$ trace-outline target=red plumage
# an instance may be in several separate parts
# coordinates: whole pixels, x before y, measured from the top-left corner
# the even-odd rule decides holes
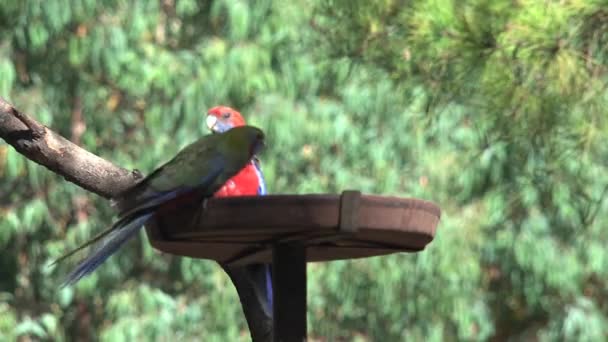
[[[258,191],[260,187],[260,184],[254,163],[250,163],[238,173],[226,182],[214,195],[214,197],[222,197],[245,196],[253,196],[258,195]]]

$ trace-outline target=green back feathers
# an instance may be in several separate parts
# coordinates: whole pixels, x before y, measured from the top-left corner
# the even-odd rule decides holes
[[[263,147],[264,141],[264,133],[258,128],[250,126],[240,126],[219,134],[212,134],[225,137],[218,146],[219,153],[226,157],[226,171],[229,173],[236,173],[246,165],[259,150]],[[232,176],[230,176],[220,183],[222,184]]]
[[[155,170],[139,183],[121,195],[117,201],[123,218],[141,210],[154,207],[162,203],[159,193],[164,193],[185,191],[195,189],[205,195],[210,196],[216,191],[230,178],[240,171],[251,159],[253,155],[263,146],[264,134],[260,129],[250,126],[241,126],[220,134],[212,134],[206,135],[184,148],[171,160]]]

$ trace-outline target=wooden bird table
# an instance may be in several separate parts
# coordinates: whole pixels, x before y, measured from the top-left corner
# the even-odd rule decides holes
[[[273,263],[274,287],[274,341],[303,341],[306,337],[306,262],[327,261],[368,257],[400,252],[416,252],[422,250],[433,239],[440,216],[440,208],[433,203],[416,199],[369,195],[363,195],[357,191],[346,191],[339,195],[324,194],[304,195],[271,195],[256,197],[239,197],[208,200],[204,207],[180,208],[180,213],[157,217],[156,222],[146,227],[150,242],[156,249],[172,254],[197,258],[211,259],[223,264],[241,265],[260,262]]]

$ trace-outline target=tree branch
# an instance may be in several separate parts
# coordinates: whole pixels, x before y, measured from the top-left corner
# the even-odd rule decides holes
[[[67,180],[89,191],[106,198],[113,198],[137,182],[142,176],[136,171],[130,171],[115,165],[83,149],[29,117],[0,97],[0,137],[26,157],[62,176]]]
[[[120,167],[81,148],[18,110],[0,97],[0,137],[26,157],[62,176],[67,180],[89,191],[108,199],[118,196],[122,192],[137,183],[143,176],[137,171],[130,171]],[[263,310],[253,294],[253,288],[241,268],[223,267],[230,277],[238,292],[251,334],[254,341],[271,341],[272,321],[263,314]]]

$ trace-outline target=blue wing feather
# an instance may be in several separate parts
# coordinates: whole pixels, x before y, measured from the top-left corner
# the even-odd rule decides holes
[[[258,160],[254,158],[253,162],[254,168],[255,169],[258,180],[258,195],[265,195],[267,194],[267,190],[265,180]]]
[[[259,296],[263,298],[262,302],[264,303],[264,310],[269,317],[272,317],[273,309],[273,299],[272,276],[272,264],[254,264],[247,266],[249,270],[252,273],[253,281],[256,286],[256,290]],[[252,162],[258,178],[258,195],[267,195],[267,190],[265,180],[258,160],[254,158]],[[256,275],[256,273],[261,271],[261,277]]]

